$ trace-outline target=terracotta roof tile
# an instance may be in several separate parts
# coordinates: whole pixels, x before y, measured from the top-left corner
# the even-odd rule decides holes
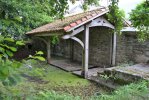
[[[84,17],[83,19],[82,17],[82,21],[86,21],[88,19]]]
[[[64,27],[65,32],[66,31],[70,29],[72,27],[69,26],[65,26],[67,27]]]
[[[83,21],[79,20],[75,22],[78,24],[83,23],[81,22]]]
[[[94,13],[93,12],[92,16],[96,16],[98,14]]]
[[[73,27],[77,25],[77,23],[71,23],[70,26]]]
[[[87,19],[89,19],[93,17],[90,15],[85,17],[87,17]]]
[[[95,10],[85,12],[83,13],[78,14],[71,16],[66,17],[63,19],[59,19],[47,24],[32,30],[32,31],[25,33],[28,34],[32,34],[41,33],[39,34],[44,33],[49,33],[50,35],[50,32],[57,31],[62,31],[66,32],[64,31],[68,30],[73,27],[77,25],[82,23],[82,22],[87,20],[87,18],[91,18],[93,16],[97,16],[95,15],[100,14],[107,11],[108,10],[105,8],[102,9],[106,9],[106,11],[104,11],[100,8]]]

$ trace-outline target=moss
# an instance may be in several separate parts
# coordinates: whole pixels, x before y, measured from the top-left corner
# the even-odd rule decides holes
[[[43,77],[44,80],[52,82],[51,84],[55,85],[55,84],[63,86],[84,86],[89,85],[90,82],[88,80],[84,79],[81,78],[70,73],[66,72],[62,70],[59,70],[59,69],[52,66],[48,66],[47,73],[45,77]]]

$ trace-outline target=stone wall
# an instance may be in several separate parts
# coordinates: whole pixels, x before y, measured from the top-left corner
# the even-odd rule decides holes
[[[60,40],[58,44],[52,45],[51,50],[51,54],[54,56],[58,56],[66,58],[71,58],[71,44],[72,40],[68,40],[58,39]]]
[[[127,33],[123,33],[123,35],[118,37],[117,44],[117,60],[116,58],[117,63],[121,63],[130,62],[130,61],[136,63],[146,63],[149,59],[149,41],[141,42],[137,41],[139,40],[137,39],[135,34],[131,35],[133,34]]]
[[[89,52],[89,64],[90,64],[97,66],[106,67],[110,65],[110,55],[111,39],[111,33],[109,28],[103,27],[93,27],[95,28],[90,28],[90,34],[89,49],[90,47]],[[60,43],[56,45],[55,44],[55,48],[53,54],[60,56],[62,56],[66,58],[70,58],[72,57],[74,61],[76,61],[81,62],[82,60],[82,47],[77,42],[73,41],[73,42],[70,40],[60,40]],[[83,41],[84,41],[84,36],[83,38],[84,33],[83,35],[84,32],[82,32],[75,37],[77,37]]]
[[[95,66],[105,67],[109,67],[111,63],[111,43],[112,33],[110,29],[105,27],[93,27],[95,28],[90,28],[90,32],[89,51],[89,64],[91,64]],[[146,41],[143,43],[138,42],[138,41],[135,34],[125,33],[121,34],[123,35],[118,35],[117,38],[116,64],[119,64],[133,62],[135,63],[146,62],[149,60],[149,41]],[[60,56],[67,58],[75,60],[73,61],[81,62],[82,60],[82,47],[76,42],[72,40],[60,40],[60,41],[57,45],[53,46],[52,47],[52,54],[59,56]],[[77,37],[83,41],[84,41],[83,34],[85,32],[82,32],[75,37]]]

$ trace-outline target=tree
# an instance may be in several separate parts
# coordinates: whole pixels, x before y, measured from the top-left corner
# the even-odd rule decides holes
[[[110,21],[111,22],[114,24],[115,28],[115,30],[114,31],[120,34],[121,33],[121,29],[122,29],[124,24],[123,21],[125,19],[123,19],[125,16],[124,11],[119,9],[118,5],[119,1],[120,0],[110,0],[113,2],[109,5],[109,9],[108,18]]]
[[[147,39],[149,39],[149,1],[145,0],[147,1],[145,1],[138,5],[137,6],[134,11],[133,9],[132,12],[130,14],[130,19],[134,27],[136,27],[139,31],[137,35],[138,35],[138,39],[141,41],[143,41]]]
[[[67,0],[0,0],[0,33],[4,36],[12,36],[16,38],[22,38],[23,34],[28,31],[32,29],[47,23],[51,22],[54,18],[58,18],[62,16],[64,14],[65,10],[67,7]]]

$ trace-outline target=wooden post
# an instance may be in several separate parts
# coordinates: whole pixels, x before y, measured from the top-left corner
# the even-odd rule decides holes
[[[114,32],[113,37],[113,45],[112,49],[113,47],[112,54],[112,66],[115,66],[116,62],[116,49],[117,37],[116,32]]]
[[[50,38],[48,38],[47,41],[47,63],[49,63],[50,65],[51,56],[50,45],[51,47],[50,43],[51,45],[50,40]]]
[[[73,56],[74,51],[73,53],[74,49],[74,41],[72,40],[70,40],[70,58],[72,62],[74,57]]]
[[[83,57],[84,56],[83,60],[84,64],[83,62],[84,66],[83,64],[84,70],[84,78],[88,78],[88,72],[89,58],[89,25],[86,25],[85,28],[85,38],[84,42],[85,46],[84,44],[84,50],[83,55],[84,53]]]

